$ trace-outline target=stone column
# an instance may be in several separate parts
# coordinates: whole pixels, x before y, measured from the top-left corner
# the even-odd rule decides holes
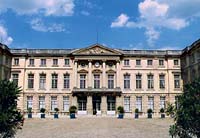
[[[33,95],[33,112],[36,113],[38,112],[38,106],[39,108],[38,103],[38,99],[39,99],[38,95],[34,94],[36,95]]]
[[[77,76],[77,61],[75,59],[74,63],[75,61],[74,65],[75,63],[74,68],[74,87],[77,87],[78,85],[77,81],[78,83]]]
[[[116,73],[116,87],[120,87],[120,72],[119,61],[117,61],[116,70],[117,70]]]
[[[92,65],[91,60],[89,60],[89,64],[88,73],[88,87],[92,87]]]
[[[131,105],[130,110],[133,114],[134,113],[136,108],[136,96],[135,95],[131,95],[130,98],[130,107]]]
[[[116,109],[120,106],[124,106],[123,103],[123,101],[124,97],[122,96],[116,96]]]
[[[78,110],[77,96],[71,96],[71,105],[69,106],[76,106]]]
[[[148,95],[144,95],[142,98],[142,112],[146,114],[147,113],[148,105]]]
[[[106,64],[104,60],[103,62],[103,66],[102,79],[102,87],[105,88],[106,88]]]
[[[92,115],[93,113],[92,99],[92,96],[87,96],[87,114]]]
[[[47,94],[45,97],[45,108],[47,112],[50,112],[51,108],[51,95]]]
[[[102,115],[106,115],[107,113],[107,96],[102,96],[101,99],[101,109]]]
[[[63,95],[59,94],[61,95],[58,95],[57,99],[58,97],[58,104],[59,112],[62,112],[63,110]]]
[[[154,111],[156,116],[159,114],[160,110],[160,96],[159,95],[155,95],[154,98]]]

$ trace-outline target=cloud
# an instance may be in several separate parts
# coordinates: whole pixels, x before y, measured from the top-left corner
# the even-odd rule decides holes
[[[172,2],[168,0],[143,0],[145,1],[138,3],[138,8],[140,15],[136,20],[137,21],[130,21],[128,15],[127,15],[123,13],[118,16],[111,24],[111,27],[117,27],[138,28],[142,28],[146,29],[144,33],[147,38],[147,42],[149,46],[154,46],[155,41],[159,39],[160,35],[162,32],[162,28],[166,28],[174,30],[179,30],[186,27],[190,25],[191,19],[193,19],[196,17],[200,17],[200,12],[199,8],[200,2],[199,0],[190,1],[186,0],[177,0]]]
[[[20,15],[29,15],[41,13],[45,15],[46,16],[69,16],[73,15],[75,6],[74,4],[74,0],[0,0],[0,13],[3,12],[8,11],[6,10],[11,9]]]
[[[122,13],[117,19],[116,18],[114,22],[112,22],[111,27],[122,27],[126,25],[129,19],[129,17],[125,14]]]
[[[32,29],[33,29],[37,31],[46,32],[64,32],[65,30],[64,26],[63,24],[59,24],[53,23],[45,24],[42,19],[38,18],[31,20],[30,24]]]
[[[6,45],[10,45],[12,43],[13,39],[12,37],[8,36],[7,30],[4,26],[0,24],[0,42],[6,44]]]

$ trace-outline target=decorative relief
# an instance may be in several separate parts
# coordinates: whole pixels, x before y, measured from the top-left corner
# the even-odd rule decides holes
[[[101,48],[99,47],[96,47],[89,49],[82,52],[80,53],[83,54],[111,54],[113,53],[109,51]]]

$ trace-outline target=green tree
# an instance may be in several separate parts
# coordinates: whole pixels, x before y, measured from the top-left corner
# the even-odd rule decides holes
[[[200,79],[199,79],[197,80],[196,80],[190,84],[185,85],[183,94],[178,97],[178,107],[179,108],[175,109],[175,126],[178,128],[177,131],[180,138],[188,138],[195,137],[200,138]]]
[[[21,91],[15,84],[15,83],[5,80],[0,80],[0,138],[13,138],[17,130],[22,128],[24,119],[23,116],[17,108],[17,100]]]

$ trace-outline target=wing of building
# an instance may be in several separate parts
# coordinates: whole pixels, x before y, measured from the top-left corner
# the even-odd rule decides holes
[[[11,75],[12,80],[21,87],[23,92],[18,103],[19,108],[26,111],[30,106],[35,114],[39,113],[40,108],[45,108],[49,113],[54,112],[54,108],[58,107],[61,113],[67,113],[71,105],[76,105],[78,108],[78,114],[92,114],[96,113],[100,115],[114,115],[117,107],[121,105],[124,106],[126,114],[133,113],[136,108],[138,108],[140,112],[146,113],[149,108],[153,109],[155,115],[158,114],[161,108],[165,108],[167,102],[174,103],[176,99],[176,96],[182,93],[182,85],[180,63],[180,58],[182,51],[176,50],[125,50],[108,48],[99,44],[95,44],[86,48],[76,49],[10,49],[13,56]]]

